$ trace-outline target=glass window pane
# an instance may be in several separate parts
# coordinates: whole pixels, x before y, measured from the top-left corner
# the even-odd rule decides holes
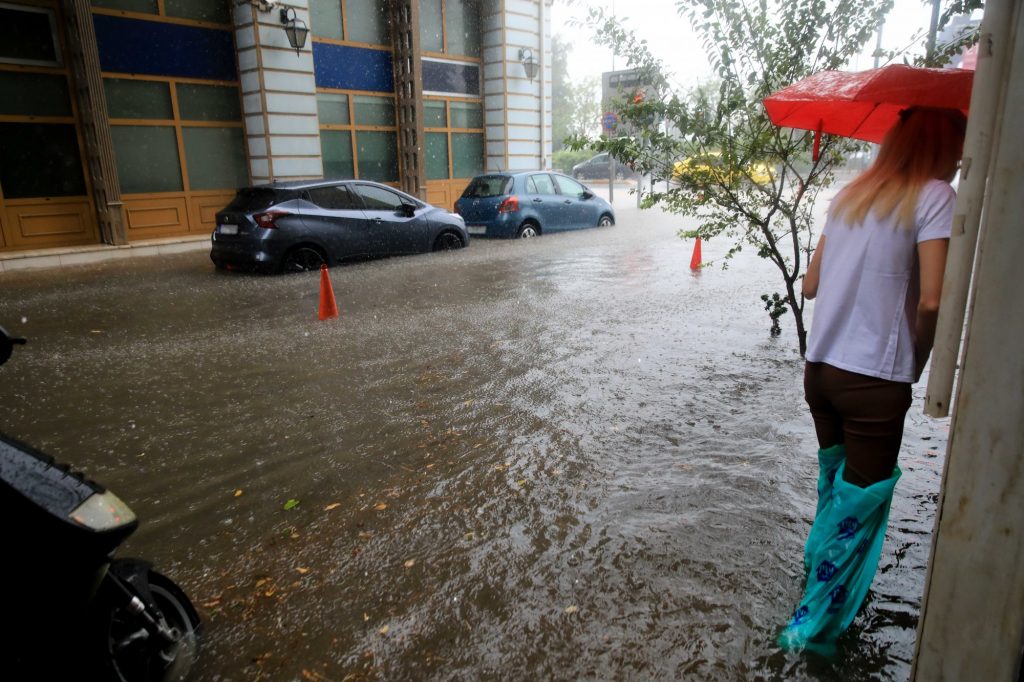
[[[358,201],[345,186],[333,186],[331,187],[321,187],[308,190],[307,194],[310,201],[321,208],[331,210],[361,210],[361,205]]]
[[[343,40],[343,22],[341,8],[341,0],[310,0],[310,12],[311,30],[314,36],[340,40]]]
[[[54,42],[54,27],[52,23],[52,13],[48,10],[39,11],[23,10],[0,6],[0,61],[7,61],[55,64],[59,62],[57,48]]]
[[[350,123],[348,103],[348,96],[344,94],[324,93],[317,93],[317,100],[319,120],[320,124],[335,124],[346,125]]]
[[[446,6],[446,21],[448,53],[455,55],[462,55],[480,57],[480,43],[479,10],[475,0],[448,0]]]
[[[111,130],[122,193],[138,193],[183,191],[175,132],[173,128],[154,126],[112,126]]]
[[[393,182],[398,180],[397,133],[389,132],[381,132],[361,131],[356,133],[359,171],[359,178],[385,182]]]
[[[0,71],[0,115],[53,116],[72,116],[67,81],[65,76]]]
[[[399,210],[405,202],[398,194],[386,189],[368,185],[358,184],[353,187],[362,199],[366,209],[371,210]]]
[[[92,0],[91,4],[96,7],[125,10],[143,13],[158,14],[158,0]]]
[[[341,0],[310,0],[310,12],[311,30],[314,36],[340,40],[343,40],[343,22],[341,8]]]
[[[443,52],[442,16],[441,0],[420,0],[420,21],[421,51]]]
[[[73,125],[36,124],[26,123],[0,123],[0,187],[7,199],[56,196],[78,196],[86,194],[85,184],[76,133]]]
[[[569,196],[580,196],[586,189],[579,183],[567,177],[559,175],[554,175],[553,177],[561,193],[561,194]]]
[[[452,133],[452,161],[454,178],[470,178],[482,172],[483,164],[483,135],[476,133]]]
[[[451,101],[451,108],[452,128],[483,128],[483,117],[481,104],[469,102]]]
[[[439,179],[448,179],[449,175],[448,164],[448,137],[446,133],[429,133],[425,133],[426,141],[426,176],[428,180]]]
[[[424,111],[424,126],[429,128],[432,127],[446,127],[446,118],[445,105],[444,101],[430,100],[423,101]]]
[[[352,150],[351,133],[347,131],[339,131],[321,130],[320,135],[324,177],[330,179],[349,179],[355,177]]]
[[[354,108],[355,124],[360,125],[371,125],[392,126],[396,125],[394,100],[388,98],[354,95]]]
[[[169,16],[227,24],[232,23],[230,8],[233,3],[207,0],[164,0],[165,13]]]
[[[182,130],[185,149],[190,189],[195,190],[238,188],[248,185],[247,165],[245,155],[245,142],[242,128],[196,128],[186,127]]]
[[[108,113],[112,119],[157,119],[168,120],[173,119],[173,114],[169,87],[167,83],[148,81],[106,78],[104,84]]]
[[[345,6],[347,15],[348,40],[381,45],[388,45],[390,41],[387,22],[387,12],[383,11],[378,0],[346,0]]]
[[[527,188],[529,193],[545,195],[553,195],[557,193],[550,175],[546,174],[538,174],[529,176],[527,184]]]
[[[177,84],[178,103],[180,118],[184,120],[229,121],[241,121],[241,116],[239,93],[238,88],[231,86],[220,86],[193,84]]]

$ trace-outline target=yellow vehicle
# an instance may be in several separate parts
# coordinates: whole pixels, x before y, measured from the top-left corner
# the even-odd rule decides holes
[[[772,168],[767,164],[759,162],[750,163],[746,168],[746,172],[733,171],[729,172],[723,166],[720,152],[710,152],[700,157],[692,157],[674,163],[672,177],[673,181],[701,186],[714,182],[716,183],[731,184],[748,179],[759,185],[769,184],[773,177]]]

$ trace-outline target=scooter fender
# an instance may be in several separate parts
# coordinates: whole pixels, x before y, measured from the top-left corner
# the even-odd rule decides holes
[[[118,558],[113,560],[108,568],[108,575],[118,581],[133,594],[141,599],[148,608],[153,608],[154,604],[149,588],[149,573],[153,567],[152,563],[141,559],[131,558]]]

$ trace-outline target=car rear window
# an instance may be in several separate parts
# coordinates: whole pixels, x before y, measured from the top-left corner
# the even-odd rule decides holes
[[[495,175],[490,176],[482,176],[475,178],[465,191],[462,197],[473,197],[482,198],[500,196],[509,193],[511,186],[512,178],[507,176]]]
[[[244,188],[239,190],[233,200],[225,210],[244,212],[249,212],[262,210],[292,198],[291,193],[269,188]]]

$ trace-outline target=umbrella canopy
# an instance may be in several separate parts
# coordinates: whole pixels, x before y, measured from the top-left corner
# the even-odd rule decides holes
[[[897,120],[901,110],[914,106],[953,108],[968,113],[974,72],[960,69],[941,69],[892,65],[860,72],[822,71],[772,94],[762,101],[770,119],[777,126],[810,130],[843,136],[871,142],[880,142]]]

